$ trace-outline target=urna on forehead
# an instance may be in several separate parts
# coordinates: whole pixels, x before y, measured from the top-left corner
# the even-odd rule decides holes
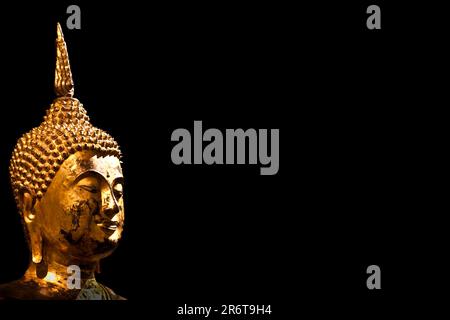
[[[55,92],[57,96],[47,111],[43,121],[40,126],[23,135],[14,149],[10,164],[10,173],[11,181],[16,200],[20,191],[24,189],[39,198],[43,196],[60,167],[71,155],[83,151],[93,151],[97,155],[86,163],[87,167],[91,166],[103,167],[107,164],[111,165],[111,159],[121,157],[121,153],[117,142],[106,132],[93,126],[82,104],[74,96],[74,86],[65,41],[59,24],[56,43],[57,51],[57,57],[55,73]],[[119,174],[120,162],[116,159],[116,169],[109,174]]]

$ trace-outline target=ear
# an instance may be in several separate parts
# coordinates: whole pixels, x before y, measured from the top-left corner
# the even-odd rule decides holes
[[[34,263],[40,263],[42,260],[42,240],[41,231],[36,221],[36,214],[35,207],[37,202],[28,190],[23,190],[19,195],[18,200],[19,204],[19,208],[21,212],[27,228],[29,236],[30,241],[30,245],[32,253],[32,259]]]
[[[35,218],[34,209],[33,211],[34,204],[34,200],[31,194],[28,190],[25,190],[21,191],[18,198],[19,206],[19,210],[20,210],[25,222],[28,224],[33,222]]]

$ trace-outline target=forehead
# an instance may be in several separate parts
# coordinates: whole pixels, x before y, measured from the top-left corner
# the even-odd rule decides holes
[[[79,152],[72,155],[66,160],[64,164],[66,168],[70,173],[70,177],[75,177],[87,171],[95,171],[99,173],[109,180],[109,179],[113,180],[116,178],[123,176],[120,161],[117,157],[113,156],[99,156],[93,153],[89,152]]]

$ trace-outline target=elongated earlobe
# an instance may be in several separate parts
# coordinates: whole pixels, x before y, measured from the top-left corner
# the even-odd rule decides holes
[[[41,262],[42,260],[42,237],[40,231],[35,231],[37,232],[30,233],[30,240],[31,244],[32,258],[33,262],[37,264]]]
[[[32,258],[33,262],[37,264],[42,261],[42,240],[41,231],[36,226],[35,220],[36,216],[34,208],[35,208],[35,204],[33,198],[29,192],[25,191],[20,194],[19,199],[20,203],[19,206],[28,231],[30,242],[30,246],[32,253]]]

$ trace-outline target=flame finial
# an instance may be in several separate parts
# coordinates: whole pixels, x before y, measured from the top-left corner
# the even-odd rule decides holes
[[[72,77],[68,55],[67,48],[61,26],[58,22],[57,25],[56,54],[55,83],[55,92],[58,97],[73,97],[74,93],[74,85]]]

